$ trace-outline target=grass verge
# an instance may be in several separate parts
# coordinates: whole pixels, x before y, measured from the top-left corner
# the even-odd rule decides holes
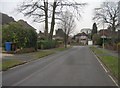
[[[2,70],[4,71],[8,70],[8,69],[22,64],[26,63],[26,62],[19,60],[14,59],[11,59],[7,60],[3,60],[2,63]]]
[[[44,51],[40,51],[34,54],[36,55],[34,57],[37,59],[50,55],[56,53],[54,51],[50,50],[46,50]]]
[[[118,58],[114,56],[109,55],[108,53],[103,51],[98,48],[94,47],[90,47],[90,48],[98,57],[103,63],[110,71],[112,74],[113,75],[117,78],[118,78]]]
[[[67,48],[61,47],[59,48],[58,48],[47,50],[41,50],[37,52],[29,53],[28,55],[34,59],[30,60],[31,61],[38,59],[42,59],[41,58],[55,53],[58,51],[63,51],[69,49],[70,47]],[[29,62],[27,61],[22,61],[17,58],[14,58],[14,55],[13,58],[15,59],[11,59],[3,60],[2,63],[2,70],[5,71],[13,67],[23,64]],[[22,54],[21,55],[22,57]],[[34,55],[31,55],[32,54]],[[25,58],[25,57],[24,56],[24,58]]]

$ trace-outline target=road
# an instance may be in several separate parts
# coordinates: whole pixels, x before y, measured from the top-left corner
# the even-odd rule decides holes
[[[51,55],[35,61],[20,66],[7,71],[3,72],[3,86],[115,86],[114,82],[112,81],[108,75],[104,70],[94,55],[89,49],[88,47],[80,46],[74,46],[74,47],[68,50]]]

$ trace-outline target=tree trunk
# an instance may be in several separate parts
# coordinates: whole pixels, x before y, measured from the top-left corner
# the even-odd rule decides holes
[[[48,39],[48,2],[44,2],[44,7],[45,5],[44,9],[45,7],[45,29],[44,33],[47,39]]]
[[[67,48],[67,37],[65,33],[64,44],[65,44],[65,48]]]
[[[55,14],[56,6],[56,2],[54,0],[53,6],[53,10],[51,23],[51,26],[49,38],[51,41],[53,37],[54,28],[55,22]]]
[[[115,41],[115,35],[116,37],[115,32],[116,28],[115,27],[115,22],[113,22],[112,27],[112,42],[114,45]]]
[[[65,48],[67,48],[68,40],[68,34],[66,34],[66,30],[67,32],[66,28],[65,31],[64,40]]]

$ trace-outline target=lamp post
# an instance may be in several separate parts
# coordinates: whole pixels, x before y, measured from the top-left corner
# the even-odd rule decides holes
[[[105,40],[104,42],[105,37],[104,32],[104,18],[103,21],[103,38],[102,36],[103,40],[103,50],[105,46],[105,42],[104,44]]]
[[[103,40],[103,44],[102,45],[104,50],[105,46],[105,37],[104,33],[105,35],[104,28],[104,16],[103,18],[103,35],[102,36]],[[103,11],[103,17],[104,15],[104,8],[102,9]]]

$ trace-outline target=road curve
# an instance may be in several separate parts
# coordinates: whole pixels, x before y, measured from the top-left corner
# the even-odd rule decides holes
[[[104,70],[93,54],[89,49],[87,46],[74,46],[74,47],[68,50],[51,55],[35,61],[29,63],[15,68],[7,71],[3,72],[3,86],[115,86],[114,82],[112,81],[108,75]]]

